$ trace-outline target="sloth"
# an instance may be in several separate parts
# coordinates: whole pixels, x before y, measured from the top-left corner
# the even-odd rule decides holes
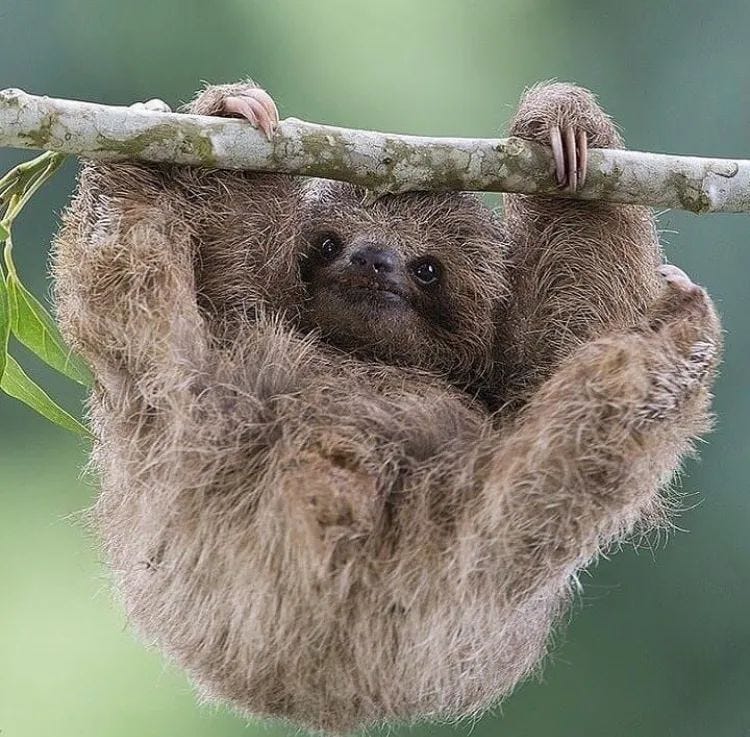
[[[312,729],[340,733],[383,722],[460,718],[490,708],[538,666],[583,567],[627,536],[666,522],[672,503],[664,489],[695,440],[710,427],[710,389],[722,346],[717,312],[705,292],[674,266],[663,265],[652,214],[645,208],[549,197],[506,196],[503,216],[468,193],[413,193],[373,198],[352,185],[291,176],[160,165],[88,162],[56,239],[54,265],[56,307],[64,335],[91,365],[96,380],[90,404],[94,465],[102,486],[92,516],[126,614],[141,637],[185,669],[203,697],[229,704],[244,714],[278,717]],[[544,83],[525,92],[509,133],[550,146],[560,189],[573,192],[583,183],[589,147],[620,147],[620,135],[591,93],[572,84]],[[243,117],[272,137],[278,114],[269,95],[249,81],[205,88],[187,108],[190,113]]]

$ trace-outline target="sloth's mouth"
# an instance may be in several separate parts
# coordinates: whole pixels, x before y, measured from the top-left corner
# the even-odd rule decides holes
[[[371,305],[384,307],[409,306],[410,301],[406,292],[393,282],[357,277],[345,277],[330,285],[340,294],[349,301],[366,303]]]

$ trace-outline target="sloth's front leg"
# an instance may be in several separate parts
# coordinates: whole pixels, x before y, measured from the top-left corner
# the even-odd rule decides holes
[[[675,267],[662,267],[663,291],[642,327],[595,340],[575,351],[539,390],[494,453],[489,479],[484,489],[487,518],[506,562],[514,595],[543,585],[559,574],[561,582],[610,543],[641,522],[652,522],[664,512],[658,491],[670,478],[694,440],[710,427],[710,386],[720,354],[721,334],[718,319],[707,293]]]
[[[511,384],[523,391],[534,391],[572,351],[586,342],[612,332],[629,328],[643,318],[650,304],[657,298],[660,287],[656,270],[660,261],[660,250],[652,213],[648,208],[554,197],[506,195],[504,199],[511,247],[511,291],[514,296],[507,319],[502,322]],[[589,148],[619,148],[623,144],[616,127],[589,91],[571,84],[549,83],[536,86],[525,93],[510,127],[510,134],[551,147],[556,177],[562,191],[574,192],[584,185]]]

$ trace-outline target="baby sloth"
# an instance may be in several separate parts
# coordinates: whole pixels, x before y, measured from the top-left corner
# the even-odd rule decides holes
[[[710,386],[720,351],[720,325],[707,294],[675,267],[662,266],[653,218],[647,209],[543,197],[507,196],[502,219],[472,195],[417,193],[371,199],[353,186],[286,176],[157,165],[88,163],[56,241],[56,303],[65,335],[90,363],[97,379],[91,402],[95,465],[102,480],[95,518],[127,615],[142,636],[184,667],[205,697],[227,702],[244,713],[281,717],[314,729],[344,732],[377,722],[470,716],[497,702],[537,665],[578,570],[629,532],[663,522],[667,505],[659,492],[709,421]],[[509,132],[552,146],[559,182],[572,191],[584,177],[587,148],[621,146],[617,130],[587,90],[558,83],[536,86],[524,95]],[[207,88],[187,109],[194,113],[243,116],[271,135],[277,118],[271,97],[250,83]]]

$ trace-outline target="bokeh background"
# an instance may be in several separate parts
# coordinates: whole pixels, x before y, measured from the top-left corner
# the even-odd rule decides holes
[[[435,135],[496,136],[524,86],[552,76],[592,87],[621,124],[631,148],[750,158],[750,4],[745,0],[598,0],[318,0],[314,1],[194,0],[1,0],[0,5],[0,87],[15,86],[37,93],[122,104],[158,96],[173,104],[189,98],[202,81],[230,81],[251,73],[273,93],[284,114],[337,124]],[[750,505],[747,478],[750,427],[748,286],[750,270],[750,214],[703,216],[667,211],[660,219],[667,255],[714,294],[728,329],[726,360],[717,390],[718,427],[682,479],[689,508],[678,522],[686,530],[639,552],[628,548],[590,571],[568,627],[560,634],[542,679],[526,683],[499,710],[474,724],[415,727],[409,734],[538,737],[605,735],[609,737],[737,737],[750,734]],[[283,726],[246,722],[221,709],[197,706],[185,678],[133,640],[112,597],[96,549],[75,515],[91,503],[94,490],[80,478],[87,448],[8,398],[0,398],[0,731],[7,737],[131,737],[243,737],[295,733]],[[31,205],[15,229],[18,259],[24,277],[37,294],[50,290],[45,271],[48,244],[73,183],[73,160]],[[82,398],[17,351],[28,367],[76,412]],[[30,155],[0,150],[0,170]]]

